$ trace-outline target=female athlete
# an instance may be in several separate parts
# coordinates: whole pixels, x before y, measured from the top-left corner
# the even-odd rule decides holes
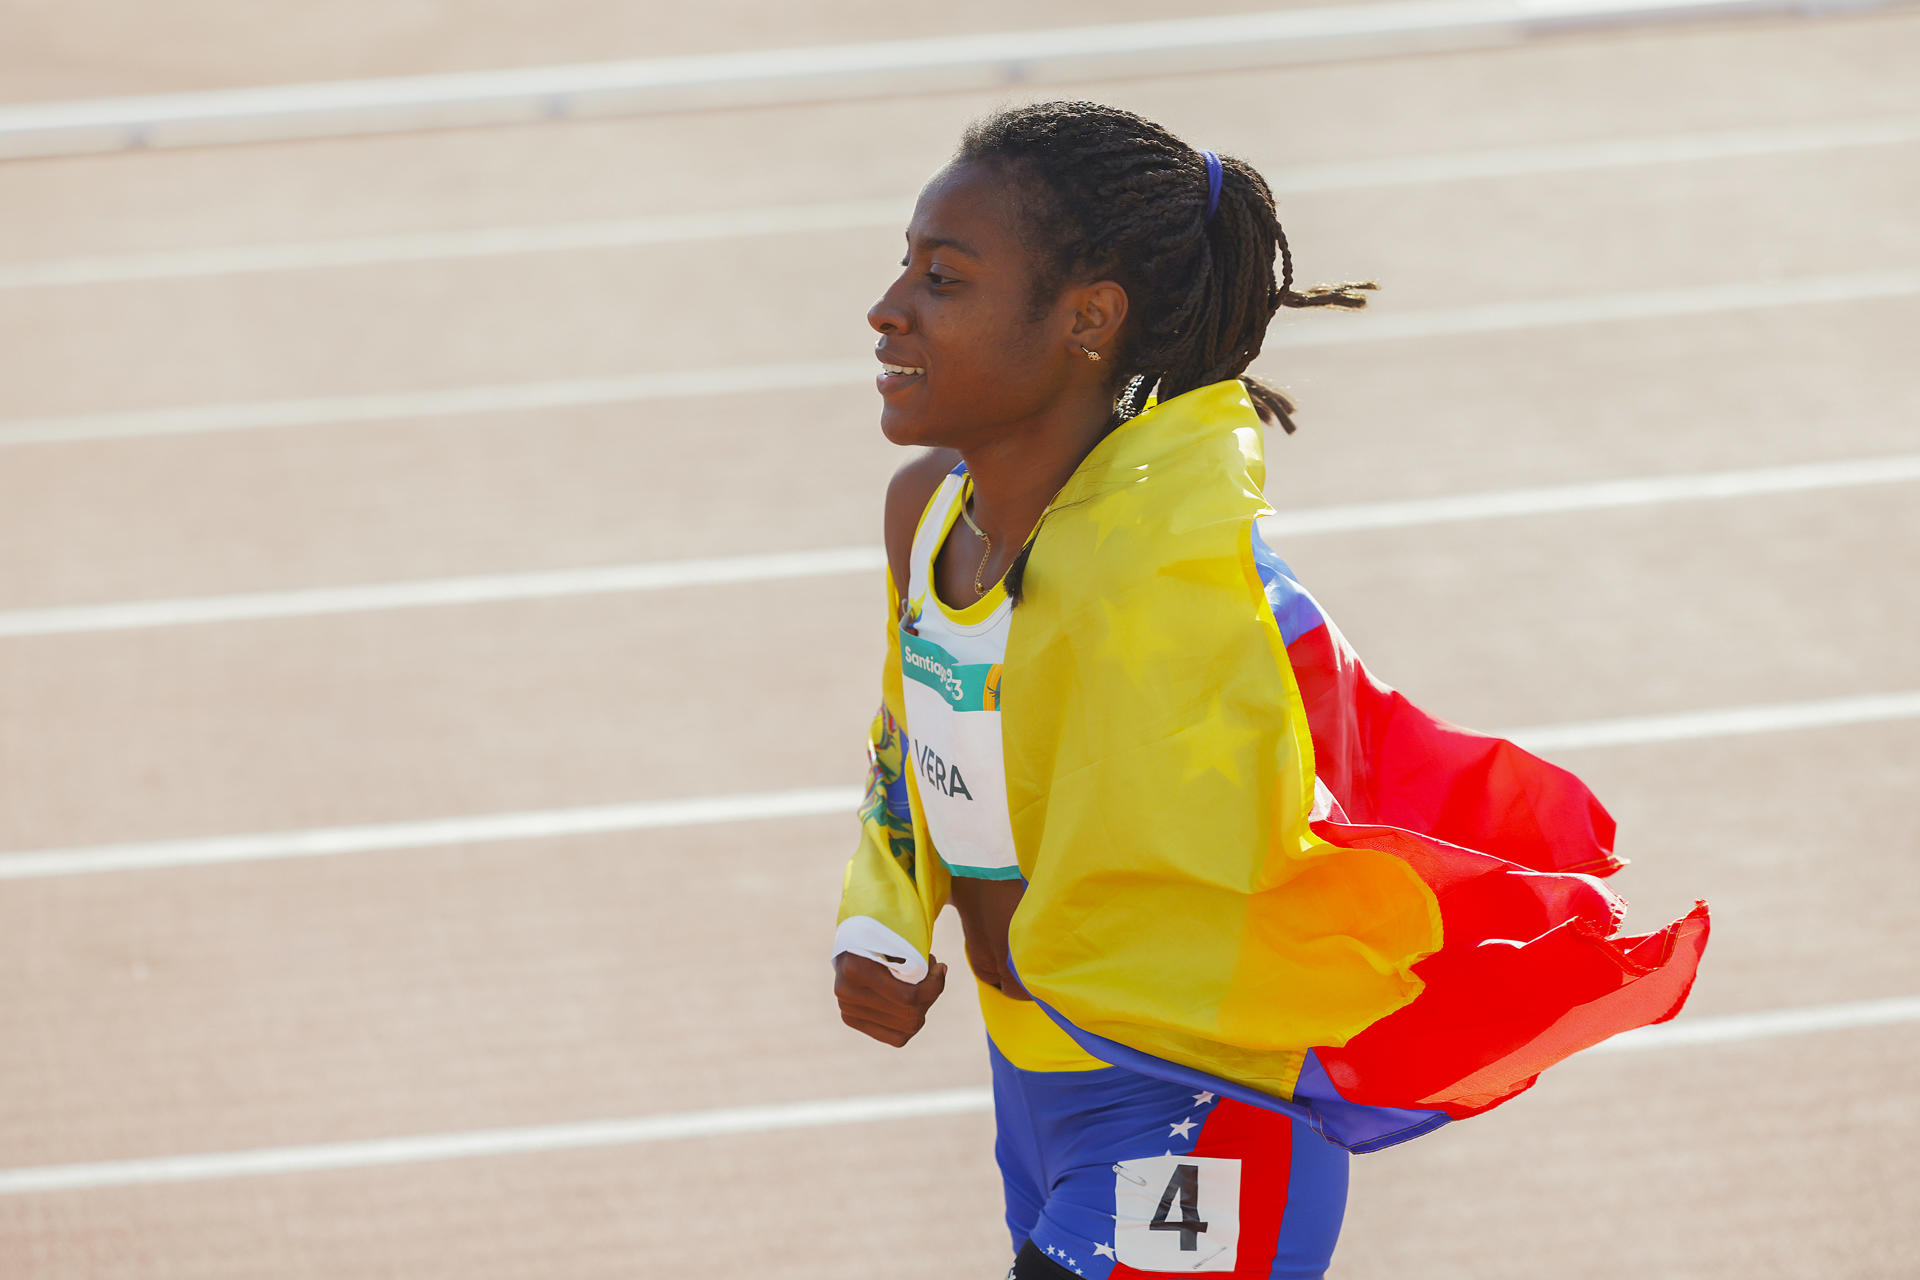
[[[898,277],[873,307],[883,434],[922,451],[900,468],[887,492],[888,648],[859,846],[848,868],[835,944],[836,994],[848,1025],[896,1047],[918,1032],[947,975],[929,953],[933,920],[949,902],[958,914],[990,1041],[999,1159],[1017,1278],[1180,1274],[1317,1278],[1328,1267],[1344,1210],[1349,1152],[1385,1147],[1515,1096],[1547,1065],[1610,1034],[1677,1013],[1706,940],[1705,907],[1644,938],[1616,937],[1622,904],[1595,879],[1614,870],[1611,820],[1576,779],[1505,742],[1438,723],[1374,680],[1274,550],[1263,493],[1262,423],[1293,430],[1291,402],[1247,371],[1280,307],[1363,306],[1369,283],[1298,291],[1269,186],[1245,162],[1195,149],[1133,113],[1089,103],[1050,101],[980,120],[917,200]]]

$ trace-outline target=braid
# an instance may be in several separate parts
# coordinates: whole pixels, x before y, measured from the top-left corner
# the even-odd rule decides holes
[[[1036,263],[1031,305],[1034,319],[1044,314],[1069,282],[1108,278],[1125,288],[1131,306],[1112,364],[1115,422],[1133,417],[1156,388],[1160,401],[1227,379],[1240,378],[1262,419],[1294,431],[1294,404],[1283,392],[1244,372],[1261,351],[1268,324],[1281,307],[1364,307],[1372,281],[1293,291],[1293,261],[1268,184],[1250,164],[1222,155],[1218,206],[1208,217],[1208,176],[1202,155],[1161,126],[1128,111],[1084,101],[1055,101],[1010,108],[975,122],[964,132],[955,161],[1005,165],[1023,242]],[[1031,540],[1004,577],[1009,596],[1019,601]],[[1273,274],[1276,252],[1282,268],[1278,282]]]

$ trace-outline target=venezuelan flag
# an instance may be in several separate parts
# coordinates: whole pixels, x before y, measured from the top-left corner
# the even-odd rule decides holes
[[[1673,1017],[1684,1003],[1709,933],[1705,904],[1655,934],[1619,936],[1624,906],[1600,881],[1615,870],[1612,820],[1577,778],[1513,745],[1438,721],[1373,678],[1268,542],[1260,423],[1239,382],[1228,380],[1155,405],[1102,440],[1055,501],[1034,544],[998,690],[1015,847],[1028,886],[1009,936],[1019,978],[1054,1022],[1097,1059],[1306,1117],[1328,1138],[1356,1151],[1374,1150],[1492,1107],[1526,1089],[1546,1066],[1625,1029]],[[849,869],[841,919],[921,965],[947,887],[906,776],[905,795],[877,752],[862,843]],[[885,718],[898,715],[898,659],[889,667]]]

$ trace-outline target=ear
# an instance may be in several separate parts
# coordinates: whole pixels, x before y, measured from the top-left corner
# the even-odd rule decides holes
[[[1101,280],[1069,289],[1067,301],[1071,304],[1073,321],[1069,339],[1077,348],[1083,346],[1092,351],[1110,354],[1118,339],[1129,308],[1128,296],[1123,286],[1112,280]]]

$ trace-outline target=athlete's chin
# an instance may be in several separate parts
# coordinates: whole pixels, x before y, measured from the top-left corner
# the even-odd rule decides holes
[[[909,446],[918,443],[914,424],[884,407],[880,416],[880,428],[883,435],[891,444]]]
[[[901,446],[938,447],[952,447],[937,421],[922,413],[912,413],[890,404],[883,404],[879,424],[883,435],[890,443]]]

